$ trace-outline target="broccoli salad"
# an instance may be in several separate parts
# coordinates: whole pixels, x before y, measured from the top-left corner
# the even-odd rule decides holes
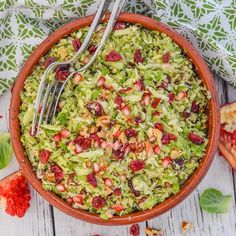
[[[21,139],[27,155],[37,176],[42,182],[43,188],[56,194],[73,207],[99,214],[104,219],[109,219],[116,215],[120,216],[136,211],[140,211],[152,208],[180,190],[185,181],[193,174],[205,153],[208,141],[207,136],[207,106],[210,95],[197,75],[191,61],[178,46],[164,33],[149,30],[138,25],[131,25],[119,22],[115,26],[109,39],[93,65],[83,73],[76,73],[66,86],[59,102],[57,115],[52,126],[43,122],[38,136],[31,135],[31,126],[34,109],[34,104],[40,79],[46,68],[54,61],[65,61],[71,58],[80,47],[89,28],[87,27],[76,31],[59,41],[41,60],[27,79],[21,95],[21,110],[19,116],[22,134]],[[55,78],[58,82],[65,80],[69,74],[77,70],[87,63],[95,51],[104,30],[105,25],[101,24],[95,34],[91,43],[86,51],[77,61],[69,65],[58,66],[49,76],[48,80]]]

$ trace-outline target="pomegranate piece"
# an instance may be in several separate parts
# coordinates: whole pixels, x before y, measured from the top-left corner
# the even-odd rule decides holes
[[[122,192],[120,188],[115,188],[113,191],[114,195],[119,196],[120,196]]]
[[[144,93],[141,100],[141,105],[144,106],[150,105],[149,104],[151,100],[151,94],[149,93]]]
[[[74,76],[73,78],[73,82],[75,85],[79,85],[80,83],[83,79],[82,75],[81,74],[77,72]]]
[[[66,80],[67,78],[70,74],[71,73],[67,70],[63,70],[65,71],[60,71],[56,72],[55,77],[57,80],[62,81]]]
[[[74,49],[76,52],[80,49],[81,45],[81,43],[79,39],[73,39],[72,41],[72,45]]]
[[[121,96],[117,95],[116,96],[114,101],[118,109],[121,109],[124,103],[124,101]]]
[[[154,126],[155,128],[161,130],[159,131],[164,132],[164,128],[162,124],[158,123],[155,123]]]
[[[187,93],[185,91],[181,91],[177,94],[176,98],[179,102],[180,101],[187,96]]]
[[[165,168],[169,166],[172,162],[172,159],[169,157],[165,157],[162,161],[163,168],[164,166]]]
[[[151,104],[152,108],[156,109],[158,106],[161,100],[161,98],[154,98],[154,99]]]
[[[56,58],[52,57],[48,57],[48,59],[47,57],[43,63],[44,67],[47,68],[53,63],[56,61]]]
[[[57,134],[53,136],[53,140],[58,143],[59,142],[60,142],[62,138],[60,133],[58,134]]]
[[[155,145],[153,149],[154,154],[160,154],[160,149],[159,145]]]
[[[118,22],[120,21],[116,22],[113,28],[115,30],[119,30],[127,28],[126,27],[125,23],[123,22]]]
[[[94,54],[97,49],[96,45],[90,45],[88,49],[89,52],[92,56]]]
[[[144,61],[144,59],[141,54],[141,49],[136,49],[135,53],[134,54],[134,61],[137,63],[143,63]]]
[[[124,106],[122,109],[122,111],[123,115],[127,117],[130,116],[131,112],[129,107],[128,106]]]
[[[106,80],[104,76],[100,76],[100,77],[97,82],[97,86],[100,87],[102,87],[105,83]]]
[[[128,186],[131,190],[133,194],[137,197],[140,196],[140,192],[134,189],[133,182],[132,184],[132,179],[129,179],[128,182]]]
[[[124,208],[121,204],[116,204],[111,207],[113,209],[117,212],[120,212],[125,209]]]
[[[51,152],[47,150],[42,150],[41,152],[40,150],[39,156],[39,160],[42,164],[46,164],[48,161],[51,155]]]
[[[200,108],[199,104],[195,103],[197,102],[195,101],[192,102],[191,111],[194,113],[198,113],[200,109]]]
[[[142,160],[135,160],[131,161],[131,162],[129,166],[133,173],[143,169],[145,166],[145,162]]]
[[[191,132],[188,134],[188,139],[193,143],[197,145],[201,145],[204,141],[204,139],[195,134]]]
[[[103,197],[99,196],[95,196],[92,200],[92,205],[94,208],[99,209],[105,206],[106,202],[106,201]]]
[[[66,190],[64,185],[60,183],[61,184],[57,184],[56,186],[56,189],[60,192],[64,192]]]
[[[159,116],[160,114],[160,112],[159,111],[155,111],[153,114],[153,116]]]
[[[110,53],[105,56],[105,60],[109,62],[116,62],[122,60],[122,57],[119,53],[114,50],[113,49]]]
[[[115,157],[116,160],[122,160],[124,157],[124,151],[122,150],[113,150],[113,152],[112,152],[114,157]]]
[[[88,175],[86,177],[87,182],[93,186],[93,187],[97,187],[97,182],[96,177],[94,172],[93,172]]]
[[[118,93],[125,94],[129,93],[134,90],[130,87],[128,87],[123,89],[122,89],[118,91]]]
[[[20,173],[18,172],[0,181],[0,206],[4,209],[6,213],[12,216],[16,216],[20,218],[22,218],[25,214],[27,210],[30,206],[30,198],[31,200],[30,192],[26,178]]]
[[[74,196],[72,199],[74,203],[83,204],[84,196],[81,194],[77,194],[79,195]]]
[[[63,130],[60,132],[61,138],[66,138],[70,137],[70,131],[69,131],[65,129],[66,130]]]
[[[59,165],[55,164],[56,165],[51,166],[51,172],[53,172],[55,176],[56,180],[60,181],[61,180],[63,179],[64,175],[63,171],[61,167]]]
[[[102,106],[99,102],[95,101],[91,102],[89,102],[86,106],[89,112],[90,112],[94,115],[98,116],[102,116],[104,113],[103,107]]]
[[[184,111],[182,114],[185,119],[186,117],[186,119],[190,117],[190,112],[188,112]]]
[[[141,91],[145,89],[143,80],[141,79],[137,81],[134,83],[134,84],[137,90]]]
[[[81,147],[82,150],[85,150],[91,147],[91,140],[90,138],[86,138],[82,136],[77,136],[74,141],[74,143],[78,145],[80,147]]]
[[[139,124],[143,122],[142,118],[139,116],[137,116],[137,118],[136,116],[134,120],[136,124]]]
[[[105,178],[104,180],[104,184],[108,187],[112,187],[113,185],[112,180],[109,178]]]
[[[172,91],[170,94],[169,92],[168,99],[169,97],[169,102],[170,104],[173,103],[174,99],[175,101],[175,95]]]
[[[137,131],[131,128],[125,130],[125,134],[128,138],[132,137],[136,137],[137,135]]]
[[[171,142],[176,140],[177,139],[175,135],[170,133],[166,133],[168,134],[164,134],[161,140],[162,142],[162,144],[167,145],[171,143]]]
[[[133,224],[130,228],[130,235],[133,236],[139,236],[140,234],[140,229],[138,224]]]
[[[169,62],[171,58],[171,56],[169,52],[166,52],[163,56],[162,60],[163,58],[163,63],[169,63]]]

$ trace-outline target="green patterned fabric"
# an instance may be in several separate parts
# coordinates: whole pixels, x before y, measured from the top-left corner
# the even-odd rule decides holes
[[[127,11],[145,14],[151,9],[154,17],[176,29],[192,42],[204,57],[212,69],[229,82],[236,84],[236,7],[235,0],[143,0],[128,0],[125,11]],[[95,13],[99,0],[0,0],[0,95],[10,87],[14,81],[22,65],[35,47],[53,31],[63,24],[73,19],[86,15]]]

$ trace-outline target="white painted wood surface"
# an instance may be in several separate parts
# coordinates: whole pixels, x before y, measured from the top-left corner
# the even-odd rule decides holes
[[[146,226],[158,228],[162,229],[164,236],[181,236],[181,222],[184,220],[191,222],[195,228],[185,235],[192,236],[236,236],[236,210],[235,206],[236,182],[236,175],[225,160],[216,154],[214,161],[209,171],[204,179],[198,187],[186,200],[170,211],[152,220],[140,224],[140,236],[145,235],[144,230]],[[74,219],[67,215],[52,207],[40,196],[31,188],[32,195],[31,206],[24,219],[12,218],[0,210],[0,236],[16,236],[20,235],[29,236],[90,236],[97,234],[104,236],[129,236],[129,226],[111,227],[98,226]],[[205,188],[214,187],[219,189],[226,194],[231,194],[233,197],[233,207],[229,213],[220,215],[212,215],[202,211],[199,206],[199,195]],[[236,89],[234,89],[221,80],[216,78],[216,82],[220,100],[222,104],[236,100]],[[0,112],[5,116],[0,121],[0,131],[8,131],[8,112],[11,93],[9,92],[0,97]],[[18,169],[17,161],[13,158],[8,168],[0,171],[0,179]]]

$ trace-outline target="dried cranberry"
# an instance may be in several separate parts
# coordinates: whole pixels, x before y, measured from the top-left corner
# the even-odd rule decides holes
[[[130,228],[130,235],[133,236],[139,236],[140,234],[140,229],[138,224],[133,224]]]
[[[67,78],[70,74],[71,73],[67,70],[63,70],[65,71],[60,71],[56,72],[55,77],[57,80],[62,81],[66,80]]]
[[[175,99],[175,95],[172,91],[171,94],[170,92],[168,96],[169,100],[169,103],[173,103],[173,102]]]
[[[121,96],[118,95],[116,96],[114,101],[118,109],[121,109],[122,107],[122,103],[123,105],[124,101]]]
[[[155,123],[154,126],[155,128],[161,130],[159,131],[164,132],[164,128],[162,124],[158,123]]]
[[[134,120],[136,124],[139,124],[143,122],[142,118],[139,116],[137,116],[137,118],[136,116]]]
[[[204,141],[204,139],[197,135],[191,132],[188,134],[188,139],[193,143],[197,145],[201,145]]]
[[[78,51],[81,46],[81,43],[79,39],[73,39],[72,41],[72,45],[75,51]]]
[[[167,52],[163,55],[163,59],[162,57],[163,60],[163,63],[169,63],[171,56],[169,52]]]
[[[93,198],[92,201],[92,206],[97,209],[99,209],[105,206],[106,202],[104,198],[100,196],[97,196]]]
[[[156,109],[159,104],[161,100],[160,98],[154,98],[154,99],[151,104],[152,108]]]
[[[162,144],[166,145],[171,143],[171,142],[176,140],[176,136],[174,134],[168,133],[164,135],[163,134],[162,140],[161,138]]]
[[[88,103],[86,106],[89,111],[94,115],[98,116],[102,116],[104,113],[103,107],[102,106],[99,102],[95,101]]]
[[[122,60],[122,57],[119,53],[114,50],[113,49],[110,53],[105,56],[105,60],[109,62],[116,62]]]
[[[61,167],[59,165],[55,164],[56,165],[51,166],[51,173],[52,171],[55,175],[55,178],[60,181],[61,180],[63,179],[64,175],[63,171]]]
[[[47,150],[42,150],[41,152],[40,150],[39,159],[42,164],[46,164],[48,161],[51,155],[51,152]]]
[[[95,45],[90,45],[88,49],[89,52],[92,56],[94,54],[97,49],[97,46]]]
[[[97,187],[97,182],[96,177],[94,172],[93,172],[88,175],[86,177],[87,182],[93,186],[93,187]]]
[[[53,63],[56,61],[56,58],[52,57],[50,57],[46,58],[46,59],[43,63],[43,64],[45,67],[46,68],[47,68]]]
[[[124,151],[122,150],[113,150],[113,156],[114,156],[116,160],[122,160],[124,157]]]
[[[115,188],[113,191],[114,195],[119,196],[120,196],[122,192],[121,189],[122,188]]]
[[[190,117],[190,112],[188,112],[184,111],[182,114],[185,119],[186,117],[186,119]]]
[[[129,179],[128,181],[128,185],[132,192],[136,197],[140,196],[140,192],[134,189],[133,182],[132,184],[132,179]]]
[[[192,102],[191,111],[194,113],[198,113],[200,108],[199,104],[195,103],[197,102],[195,101]]]
[[[113,28],[115,30],[119,30],[127,28],[126,27],[125,23],[123,22],[116,22]]]
[[[126,136],[129,137],[136,137],[137,135],[137,131],[131,128],[127,129],[125,131]]]
[[[132,162],[131,160],[130,166],[130,170],[131,168],[132,172],[136,172],[144,168],[145,166],[145,162],[142,160],[133,160]]]
[[[141,54],[141,49],[136,49],[135,53],[134,54],[134,61],[137,63],[143,63],[144,61],[144,59]]]

